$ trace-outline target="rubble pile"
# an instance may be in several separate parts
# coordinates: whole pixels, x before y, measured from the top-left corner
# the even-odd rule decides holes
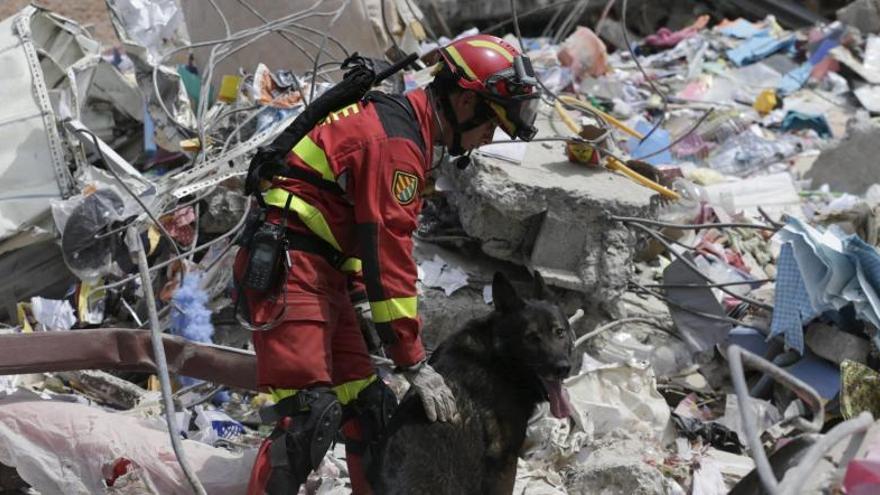
[[[420,308],[429,352],[466,320],[491,311],[491,278],[498,270],[525,284],[530,272],[540,272],[568,312],[587,311],[575,330],[579,365],[566,384],[575,413],[568,419],[554,419],[545,407],[532,418],[517,472],[515,494],[879,493],[880,489],[880,332],[880,169],[875,164],[880,133],[880,37],[867,17],[878,15],[877,2],[865,0],[841,8],[838,19],[791,31],[772,17],[717,19],[705,14],[639,38],[628,32],[625,3],[619,20],[606,8],[594,29],[565,20],[566,28],[540,37],[504,36],[530,55],[544,92],[537,137],[530,143],[508,141],[502,132],[472,155],[468,167],[442,153],[427,191],[414,255],[419,265]],[[268,432],[258,414],[273,398],[257,390],[250,334],[237,320],[232,264],[243,225],[254,208],[242,184],[252,154],[291,123],[315,97],[338,81],[340,60],[355,49],[336,37],[355,17],[376,28],[362,47],[386,46],[389,61],[412,51],[425,57],[449,39],[431,31],[441,15],[434,2],[405,2],[391,11],[322,0],[268,18],[250,6],[260,24],[231,28],[222,9],[243,8],[244,2],[217,9],[219,35],[186,15],[205,5],[117,0],[107,2],[120,45],[103,47],[78,23],[32,5],[0,23],[0,84],[8,98],[0,115],[0,363],[0,490],[23,493],[189,493],[244,493],[257,447]],[[331,450],[303,491],[324,494],[350,492],[342,444]],[[273,33],[298,60],[282,68],[252,59],[225,73],[239,51]],[[385,91],[400,92],[427,84],[432,67],[422,62],[386,84]],[[374,356],[380,375],[398,393],[406,389],[386,358]]]

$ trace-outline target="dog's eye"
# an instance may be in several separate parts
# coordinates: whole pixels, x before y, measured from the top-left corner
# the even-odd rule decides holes
[[[533,344],[540,344],[541,340],[541,336],[539,334],[535,333],[529,333],[526,338],[529,343]]]
[[[562,327],[558,327],[554,329],[554,335],[558,338],[564,338],[567,334],[566,330]]]

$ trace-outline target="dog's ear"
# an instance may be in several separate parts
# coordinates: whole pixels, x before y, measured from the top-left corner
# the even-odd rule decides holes
[[[535,270],[534,273],[534,298],[538,300],[551,300],[551,295],[544,280],[539,271]]]
[[[503,313],[507,313],[515,311],[523,306],[524,302],[518,295],[508,279],[501,272],[496,272],[493,279],[492,290],[493,300],[496,310]]]

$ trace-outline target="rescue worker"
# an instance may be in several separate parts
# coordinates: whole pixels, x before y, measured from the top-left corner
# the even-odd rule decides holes
[[[250,322],[271,328],[253,333],[260,387],[270,389],[277,404],[272,408],[276,429],[262,444],[251,474],[249,494],[294,493],[318,464],[341,429],[354,494],[371,493],[364,471],[371,445],[381,433],[396,403],[393,392],[376,376],[347,290],[350,282],[361,270],[374,324],[388,354],[422,400],[429,421],[455,421],[457,414],[454,398],[442,378],[425,360],[417,311],[417,267],[412,256],[412,239],[421,205],[419,195],[433,161],[433,145],[443,145],[452,155],[460,155],[491,141],[497,125],[513,138],[532,139],[538,96],[530,63],[513,46],[494,36],[478,35],[460,39],[440,49],[441,59],[431,85],[399,97],[370,92],[363,100],[332,113],[290,150],[284,162],[294,173],[275,177],[263,194],[269,223],[286,222],[288,273],[277,289],[265,294],[243,289]],[[242,278],[249,255],[243,247],[236,260],[236,278]]]

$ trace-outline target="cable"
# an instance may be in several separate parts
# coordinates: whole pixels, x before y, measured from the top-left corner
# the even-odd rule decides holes
[[[213,6],[220,18],[225,28],[226,36],[231,36],[231,31],[230,26],[227,19],[220,8],[216,3],[216,0],[209,0],[210,4]]]
[[[678,144],[696,131],[703,122],[713,113],[714,109],[711,108],[705,112],[689,130],[665,146],[652,152],[633,159],[636,160],[643,160],[660,154],[670,149]]]
[[[631,323],[642,323],[649,324],[668,332],[670,331],[662,326],[656,321],[648,318],[636,317],[631,317],[629,318],[623,318],[603,325],[579,337],[574,343],[574,349],[576,349],[586,341],[610,329],[622,324]]]
[[[208,242],[197,247],[191,251],[188,251],[156,265],[150,267],[150,271],[157,271],[190,254],[204,250],[233,235],[238,235],[247,219],[252,204],[248,202],[244,212],[238,223],[229,231]],[[90,290],[89,294],[121,286],[126,284],[138,278],[138,275],[132,275],[118,281],[93,288]]]
[[[345,0],[335,15],[331,20],[322,38],[320,49],[316,56],[313,70],[312,85],[310,89],[310,97],[307,104],[310,104],[314,99],[316,87],[317,69],[319,60],[325,49],[327,40],[330,32],[338,19],[351,0]],[[382,4],[384,7],[384,0],[382,0]]]
[[[745,285],[760,284],[775,282],[775,278],[767,278],[763,279],[752,280],[710,284],[645,284],[644,287],[651,288],[659,288],[663,289],[668,288],[717,288],[721,287]]]
[[[770,334],[769,329],[752,325],[738,319],[727,316],[721,316],[704,312],[700,310],[677,302],[671,299],[659,292],[648,288],[634,281],[630,280],[628,283],[643,293],[653,296],[665,302],[669,305],[680,309],[701,317],[731,324],[735,326],[740,326],[757,330],[766,336]]]
[[[179,464],[194,492],[199,495],[205,495],[206,491],[188,463],[180,441],[175,408],[172,395],[169,373],[159,322],[157,309],[147,262],[147,256],[140,238],[135,228],[131,227],[128,231],[129,245],[134,244],[134,250],[137,256],[139,272],[141,279],[143,292],[146,299],[150,323],[152,348],[156,364],[163,399],[166,422],[173,450]]]
[[[385,0],[379,0],[380,4],[380,13],[383,27],[386,34],[392,43],[397,53],[403,52],[402,51],[390,29],[388,23],[386,12]]]
[[[648,133],[642,138],[641,142],[647,140],[662,124],[665,120],[668,107],[668,97],[657,88],[652,79],[649,78],[633,49],[627,33],[626,22],[626,16],[628,0],[623,0],[622,4],[621,25],[624,41],[637,67],[654,93],[661,97],[663,104],[663,109],[660,117]]]
[[[516,0],[510,0],[510,4],[513,17],[513,24],[517,39],[522,53],[525,54],[525,48],[523,43],[518,19],[518,15],[516,5]],[[546,94],[551,95],[551,102],[555,102],[558,98],[556,94],[544,85],[540,78],[536,76],[535,79]]]
[[[664,227],[683,230],[698,230],[710,228],[747,228],[771,231],[776,232],[777,228],[758,224],[738,223],[717,223],[695,224],[681,224],[631,217],[612,215],[608,215],[608,219],[625,223],[645,224],[660,227]]]
[[[122,179],[109,163],[104,154],[100,146],[98,137],[91,131],[87,129],[75,129],[75,132],[83,133],[91,136],[94,145],[105,167],[122,187],[137,203],[143,210],[161,233],[170,243],[176,254],[180,256],[180,251],[176,242],[161,223],[156,218],[142,201],[129,187]]]
[[[662,244],[673,255],[696,274],[711,284],[717,284],[712,278],[706,275],[691,261],[674,250],[670,244],[661,236],[657,234],[650,229],[638,223],[631,223],[629,224],[648,234]],[[737,294],[725,287],[718,287],[719,290],[737,299],[750,304],[756,307],[770,311],[774,309],[773,305],[762,302],[744,295]]]
[[[594,32],[599,35],[601,27],[602,27],[608,15],[616,2],[616,0],[608,0],[594,28]]]
[[[564,5],[578,2],[579,0],[564,0],[552,3],[530,9],[518,15],[521,19],[545,10],[551,9],[555,7],[560,7],[560,11]],[[512,18],[499,22],[481,30],[482,33],[490,34],[497,31],[499,29],[513,23],[513,18]],[[555,22],[551,20],[550,23]],[[544,37],[543,33],[541,37]]]

